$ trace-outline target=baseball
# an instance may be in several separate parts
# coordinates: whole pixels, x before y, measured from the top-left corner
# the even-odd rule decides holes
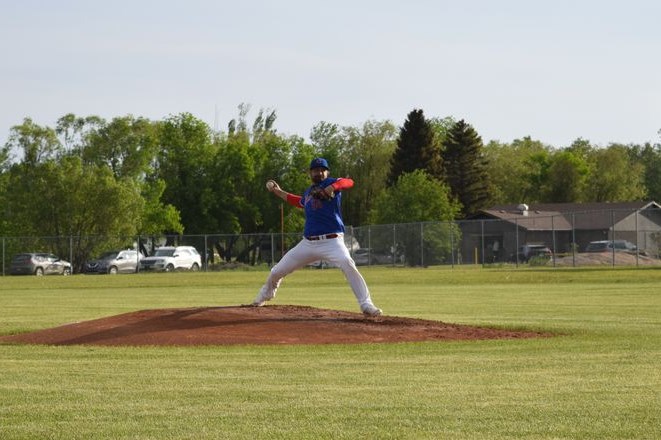
[[[269,179],[266,183],[266,188],[268,191],[272,191],[275,186],[275,185],[274,181],[270,180]]]

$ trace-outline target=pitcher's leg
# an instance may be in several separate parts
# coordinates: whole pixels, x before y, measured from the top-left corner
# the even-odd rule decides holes
[[[341,245],[334,249],[333,252],[335,261],[342,271],[350,285],[362,312],[371,316],[378,316],[383,312],[373,304],[368,287],[364,279],[358,270],[346,247],[340,240]]]
[[[285,254],[281,260],[272,268],[267,279],[252,304],[255,306],[262,306],[265,302],[274,298],[281,283],[284,277],[295,270],[304,266],[315,260],[312,250],[309,245],[303,240]]]
[[[371,303],[370,293],[367,285],[364,279],[355,266],[355,264],[351,264],[349,260],[347,263],[342,263],[340,267],[349,283],[354,294],[361,308],[363,304]]]

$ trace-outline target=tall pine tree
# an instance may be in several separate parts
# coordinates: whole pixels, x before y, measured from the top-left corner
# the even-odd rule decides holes
[[[462,206],[461,214],[464,218],[487,206],[490,200],[490,186],[486,159],[484,155],[482,139],[473,128],[462,119],[451,127],[443,144],[442,158],[446,173],[446,182],[450,188],[451,194]]]
[[[425,117],[422,110],[415,109],[408,114],[407,119],[401,128],[395,151],[390,161],[390,172],[387,181],[387,186],[392,186],[402,174],[412,172],[416,170],[423,170],[432,177],[441,180],[443,176],[441,153],[432,125]]]

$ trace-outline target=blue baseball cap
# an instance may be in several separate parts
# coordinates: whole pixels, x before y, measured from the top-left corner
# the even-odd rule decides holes
[[[321,167],[326,169],[329,170],[329,166],[327,160],[323,158],[316,158],[311,161],[310,165],[310,169]]]

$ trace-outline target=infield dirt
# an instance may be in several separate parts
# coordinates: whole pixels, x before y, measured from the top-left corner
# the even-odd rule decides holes
[[[528,338],[551,336],[544,333],[517,331],[443,323],[436,321],[390,316],[369,318],[357,313],[290,305],[271,305],[262,307],[237,306],[144,310],[93,320],[74,323],[29,333],[0,337],[0,343],[64,345],[143,346],[190,346],[197,345],[340,344],[376,343],[453,340]]]

